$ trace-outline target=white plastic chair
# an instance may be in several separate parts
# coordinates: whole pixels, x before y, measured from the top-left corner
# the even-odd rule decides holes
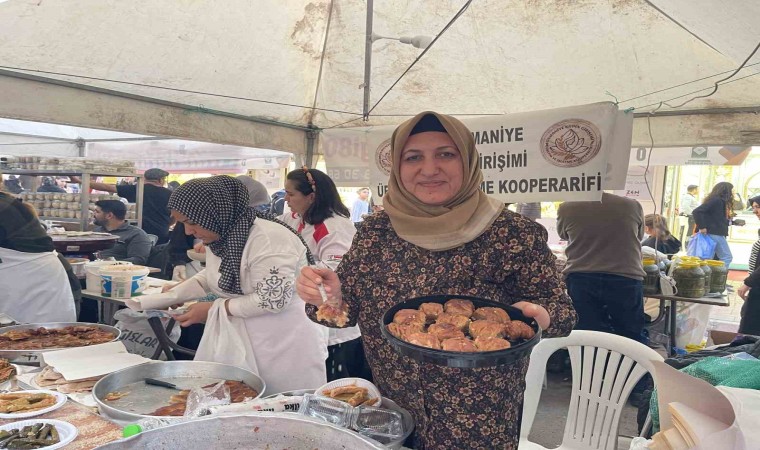
[[[617,450],[620,414],[633,388],[646,372],[653,372],[652,360],[663,361],[662,356],[643,344],[620,336],[595,331],[575,330],[567,337],[542,340],[532,351],[526,380],[519,449],[530,450],[547,449],[540,445],[527,440],[534,421],[539,402],[548,359],[557,349],[568,348],[572,370],[572,392],[562,444],[558,448],[562,450]]]

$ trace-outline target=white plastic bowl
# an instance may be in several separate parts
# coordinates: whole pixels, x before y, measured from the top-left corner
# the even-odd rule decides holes
[[[360,378],[343,378],[328,383],[316,390],[316,395],[325,396],[324,392],[340,387],[356,385],[356,386],[368,389],[368,394],[370,398],[375,398],[378,400],[372,406],[379,406],[382,402],[382,397],[378,388],[372,383],[367,380]]]

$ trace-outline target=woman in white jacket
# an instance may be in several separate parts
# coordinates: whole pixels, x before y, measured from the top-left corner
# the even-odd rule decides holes
[[[282,215],[280,219],[298,232],[302,237],[317,260],[332,270],[336,270],[344,255],[351,247],[356,228],[350,217],[349,210],[342,202],[336,187],[330,177],[318,170],[305,168],[301,170],[295,170],[288,173],[285,185],[286,194],[285,198],[291,211]],[[327,366],[328,381],[346,377],[356,377],[372,379],[370,370],[365,357],[358,326],[340,329],[330,327]]]
[[[179,301],[196,299],[212,293],[219,297],[216,301],[191,305],[186,313],[176,318],[182,327],[205,321],[206,328],[195,359],[225,363],[245,367],[258,373],[266,381],[268,394],[297,389],[314,389],[326,383],[325,364],[327,353],[323,330],[308,319],[294,289],[294,281],[301,267],[307,264],[306,248],[297,235],[283,225],[257,217],[249,207],[248,192],[239,180],[225,175],[188,181],[173,192],[168,205],[173,217],[185,227],[186,233],[201,239],[208,249],[205,270],[171,289]]]

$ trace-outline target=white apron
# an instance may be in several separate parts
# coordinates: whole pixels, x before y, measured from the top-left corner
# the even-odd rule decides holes
[[[228,317],[223,311],[223,299],[218,299],[209,314],[201,343],[194,359],[236,365],[256,372],[266,382],[266,395],[292,390],[307,389],[316,389],[327,383],[325,361],[327,357],[326,340],[322,327],[314,323],[306,316],[303,301],[296,296],[282,312],[247,318]],[[209,290],[216,295],[230,297],[230,294],[221,291],[216,285],[212,285]],[[229,347],[241,345],[247,347],[245,352]],[[241,344],[242,333],[247,333],[248,341]],[[220,334],[215,336],[210,330],[215,328]],[[247,360],[252,353],[255,364]],[[287,333],[282,330],[292,331]]]
[[[21,323],[72,322],[76,322],[76,316],[74,300],[65,269],[59,260],[56,252],[34,253],[21,252],[0,247],[0,306],[0,310]]]
[[[232,364],[247,368],[258,373],[266,383],[266,394],[270,394],[299,389],[316,389],[326,383],[327,338],[325,328],[311,321],[305,313],[305,305],[293,289],[284,306],[278,307],[278,311],[260,311],[258,315],[245,316],[234,312],[234,306],[229,306],[233,316],[227,316],[224,310],[222,298],[230,298],[231,303],[237,296],[222,291],[219,287],[221,259],[207,250],[206,269],[192,278],[173,289],[180,299],[198,298],[209,292],[221,297],[209,312],[204,333],[195,359]],[[293,283],[300,267],[306,263],[305,249],[295,235],[280,225],[263,220],[257,220],[244,251],[241,269],[241,285],[246,292],[254,292],[262,277],[269,277],[271,268],[279,268],[279,276],[285,276]],[[252,263],[263,260],[267,263]],[[241,346],[247,347],[242,352]]]

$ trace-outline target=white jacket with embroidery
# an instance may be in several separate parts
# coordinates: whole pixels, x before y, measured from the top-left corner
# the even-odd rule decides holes
[[[203,297],[208,291],[222,298],[227,298],[232,320],[243,320],[252,345],[259,373],[267,385],[267,394],[288,390],[317,388],[326,382],[325,360],[327,356],[326,342],[322,327],[309,320],[305,312],[304,303],[298,296],[295,289],[295,280],[301,267],[307,265],[306,250],[298,237],[281,225],[258,218],[254,223],[242,256],[240,280],[243,295],[232,295],[221,290],[218,285],[221,259],[207,249],[206,255],[206,269],[174,288],[180,301]]]

